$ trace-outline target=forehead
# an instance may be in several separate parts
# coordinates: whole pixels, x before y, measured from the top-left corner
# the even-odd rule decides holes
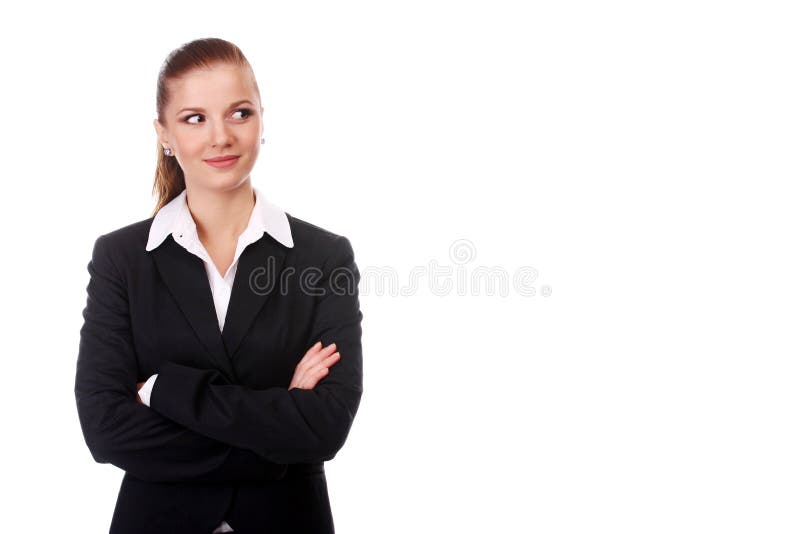
[[[196,68],[186,73],[178,79],[170,80],[170,106],[199,106],[217,104],[225,106],[236,100],[249,99],[255,101],[257,96],[249,69],[239,66],[227,64],[216,64],[209,68]]]

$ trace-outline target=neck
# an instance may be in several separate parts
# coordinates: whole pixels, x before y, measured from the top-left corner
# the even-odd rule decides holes
[[[247,226],[255,204],[254,192],[249,178],[244,183],[234,189],[224,191],[201,188],[187,188],[187,205],[197,228],[198,236],[203,242],[218,243],[236,243],[239,236]]]

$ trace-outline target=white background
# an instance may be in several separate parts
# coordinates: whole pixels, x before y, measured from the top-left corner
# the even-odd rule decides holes
[[[265,144],[252,182],[289,213],[350,238],[361,272],[394,272],[404,288],[413,270],[437,265],[470,275],[482,266],[511,277],[519,268],[536,268],[535,296],[494,289],[435,291],[425,282],[408,294],[362,286],[365,396],[346,445],[326,467],[336,530],[344,534],[473,532],[620,533],[798,532],[800,487],[798,188],[800,24],[792,2],[639,2],[380,1],[328,2],[15,3],[0,13],[3,273],[2,523],[9,532],[107,532],[122,473],[117,467],[93,462],[80,431],[72,389],[92,243],[98,235],[148,217],[156,200],[150,195],[155,162],[155,85],[158,69],[169,50],[197,37],[224,37],[240,46],[254,67],[264,100]],[[473,254],[460,266],[451,254],[451,244],[469,239]]]

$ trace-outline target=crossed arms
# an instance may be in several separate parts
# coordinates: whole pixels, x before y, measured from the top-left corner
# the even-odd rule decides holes
[[[310,340],[320,340],[325,345],[335,342],[341,358],[314,389],[274,387],[258,390],[227,382],[216,370],[194,368],[167,361],[158,370],[158,386],[154,388],[149,407],[137,402],[137,363],[133,345],[125,280],[111,259],[107,238],[103,235],[96,240],[88,267],[90,275],[76,370],[75,395],[83,435],[95,461],[113,464],[138,478],[151,481],[257,481],[277,478],[285,471],[285,464],[331,460],[345,442],[359,405],[362,389],[361,319],[357,290],[342,293],[329,290],[331,273],[350,272],[354,289],[360,281],[351,246],[346,237],[338,237],[337,247],[323,270],[324,294],[318,297]]]

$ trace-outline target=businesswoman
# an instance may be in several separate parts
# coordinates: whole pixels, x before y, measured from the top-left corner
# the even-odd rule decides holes
[[[76,371],[75,392],[80,425],[88,448],[96,462],[112,464],[124,470],[109,533],[334,533],[324,466],[343,446],[359,406],[362,390],[361,315],[358,297],[359,274],[349,239],[285,213],[250,182],[263,137],[261,96],[251,67],[238,47],[219,38],[193,40],[172,52],[164,62],[157,83],[158,162],[154,187],[159,199],[153,216],[98,236],[93,247]]]

